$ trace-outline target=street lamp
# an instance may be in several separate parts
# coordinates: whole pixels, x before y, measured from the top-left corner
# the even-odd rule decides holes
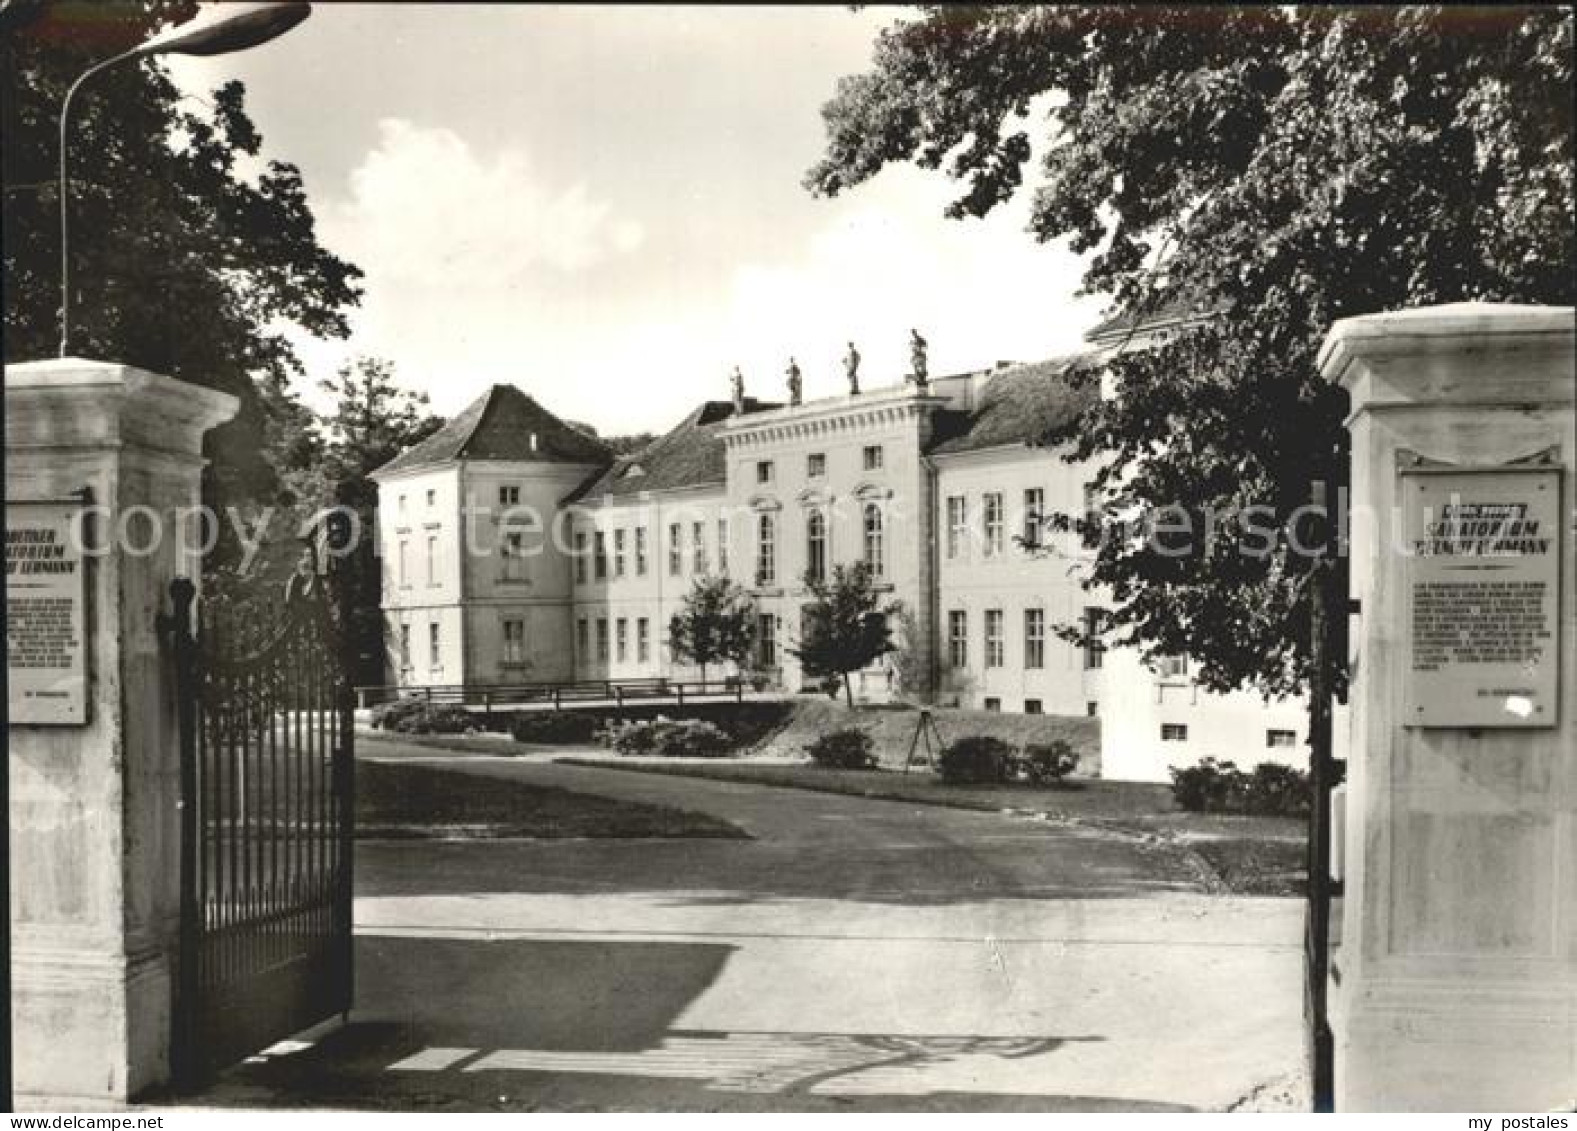
[[[70,273],[67,136],[72,99],[86,80],[118,63],[148,56],[170,53],[207,56],[243,50],[275,38],[303,21],[311,11],[307,0],[292,0],[288,2],[232,3],[214,4],[192,19],[161,32],[136,47],[90,67],[72,83],[64,99],[60,119],[59,158],[59,203],[61,242],[61,326],[60,357],[68,355],[70,326]]]

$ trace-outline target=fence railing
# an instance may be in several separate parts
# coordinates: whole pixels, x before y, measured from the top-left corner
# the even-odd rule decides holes
[[[417,698],[431,703],[479,708],[486,714],[497,708],[524,706],[548,706],[557,709],[578,703],[611,701],[621,706],[628,702],[658,699],[674,699],[682,706],[686,701],[726,698],[742,703],[748,684],[736,679],[701,681],[655,677],[612,680],[588,680],[554,683],[361,686],[356,689],[358,707],[368,708],[403,698]]]

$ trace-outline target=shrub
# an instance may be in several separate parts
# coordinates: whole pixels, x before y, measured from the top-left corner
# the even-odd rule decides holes
[[[729,735],[717,726],[700,720],[675,720],[659,717],[652,720],[610,720],[596,733],[597,740],[623,754],[669,757],[715,757],[727,754],[733,745]]]
[[[1245,792],[1246,809],[1250,813],[1267,815],[1294,816],[1308,814],[1312,804],[1312,785],[1308,774],[1289,766],[1266,762],[1256,766],[1246,783]]]
[[[432,704],[422,700],[403,700],[399,710],[386,712],[380,722],[384,729],[403,734],[459,734],[477,729],[477,720],[469,711],[457,705]]]
[[[1255,815],[1294,816],[1308,813],[1312,798],[1310,779],[1304,771],[1274,763],[1261,763],[1247,774],[1230,761],[1217,762],[1214,758],[1204,758],[1194,766],[1170,769],[1174,801],[1184,810],[1200,812],[1245,813]]]
[[[371,712],[371,725],[375,728],[394,730],[399,721],[425,708],[427,702],[421,698],[409,697],[401,697],[376,705]]]
[[[954,741],[942,750],[938,763],[938,773],[944,784],[993,784],[1005,781],[1013,758],[1013,749],[1005,742],[992,736],[968,736]]]
[[[599,719],[595,716],[571,712],[540,711],[517,714],[511,722],[510,733],[516,741],[527,743],[553,744],[558,743],[587,743],[593,740],[599,727]]]
[[[663,757],[719,757],[727,754],[733,746],[729,735],[716,725],[700,720],[684,720],[660,724],[654,752]]]
[[[1077,768],[1080,758],[1068,742],[1058,739],[1046,744],[1027,744],[1015,760],[1017,770],[1029,784],[1039,787],[1058,785],[1062,779]]]
[[[804,749],[816,765],[831,769],[873,769],[877,763],[873,750],[873,740],[867,732],[857,728],[846,728],[820,735]]]

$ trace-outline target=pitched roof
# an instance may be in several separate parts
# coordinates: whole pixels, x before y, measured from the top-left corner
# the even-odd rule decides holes
[[[673,429],[638,451],[619,459],[601,475],[573,494],[566,502],[607,495],[616,497],[724,483],[726,475],[725,445],[722,436],[723,425],[735,412],[730,401],[706,401]],[[780,404],[746,398],[746,414],[778,408]]]
[[[1199,303],[1185,298],[1172,298],[1153,311],[1144,310],[1121,312],[1107,318],[1085,333],[1085,340],[1092,340],[1106,334],[1139,326],[1171,322],[1206,313],[1199,309]]]
[[[374,475],[465,459],[605,465],[614,457],[601,441],[563,422],[514,385],[495,385],[446,424],[443,428],[377,469]]]
[[[1071,379],[1071,375],[1089,355],[1076,355],[1006,368],[992,374],[983,387],[977,407],[971,412],[956,412],[939,415],[930,454],[949,454],[1017,444],[1033,444],[1076,426],[1083,412],[1100,397],[1097,381]]]

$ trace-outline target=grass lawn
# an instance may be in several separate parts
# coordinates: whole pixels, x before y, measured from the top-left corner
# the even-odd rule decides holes
[[[739,827],[707,815],[664,806],[618,801],[559,789],[415,765],[359,761],[356,768],[356,823],[359,837],[382,837],[685,838],[749,838]]]
[[[1204,860],[1227,893],[1288,896],[1303,894],[1305,879],[1306,821],[1302,818],[1189,813],[1176,809],[1167,785],[1099,780],[1072,780],[1060,788],[1039,789],[1018,785],[986,786],[951,786],[940,783],[930,771],[918,769],[906,774],[889,770],[839,771],[810,764],[780,764],[733,761],[672,763],[566,757],[557,761],[629,771],[692,777],[990,811],[1026,812],[1108,826],[1127,832],[1159,836],[1189,849]]]

